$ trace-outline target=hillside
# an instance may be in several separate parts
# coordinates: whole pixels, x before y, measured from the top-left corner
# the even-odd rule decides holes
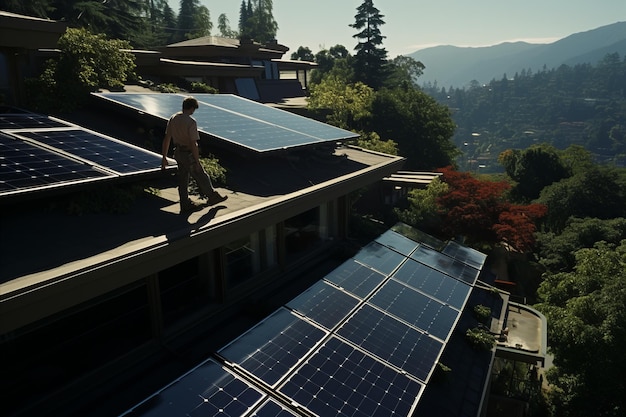
[[[487,83],[493,79],[500,80],[505,75],[510,78],[523,70],[539,71],[545,68],[549,69],[556,68],[563,64],[572,66],[581,63],[595,64],[607,54],[618,52],[621,56],[626,55],[626,22],[620,22],[584,32],[573,34],[558,41],[548,44],[532,44],[524,42],[507,43],[486,47],[470,47],[440,46],[423,49],[408,55],[426,65],[424,73],[418,81],[420,85],[436,84],[439,88],[444,87],[462,88],[468,86],[473,79],[482,84]]]

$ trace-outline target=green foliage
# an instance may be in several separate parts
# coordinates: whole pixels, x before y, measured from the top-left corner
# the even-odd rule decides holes
[[[231,29],[229,21],[226,15],[224,14],[220,14],[218,18],[218,30],[220,31],[220,35],[223,37],[230,38],[237,38],[239,34],[238,33],[238,32]]]
[[[200,163],[211,179],[214,186],[222,185],[226,184],[226,169],[219,164],[219,160],[212,155],[207,156],[209,157],[200,157]],[[197,185],[193,179],[191,179],[190,184],[190,188],[192,193],[199,194],[199,189]]]
[[[368,130],[374,130],[384,139],[391,139],[398,143],[399,153],[408,159],[406,165],[408,169],[429,170],[444,166],[451,165],[459,152],[451,140],[455,127],[448,108],[439,104],[431,97],[419,90],[412,88],[399,88],[394,90],[384,89],[377,92],[372,103],[372,117]]]
[[[595,218],[570,218],[566,226],[561,233],[547,232],[538,234],[537,252],[541,263],[549,272],[571,271],[575,264],[574,253],[579,249],[593,247],[595,243],[602,241],[613,244],[618,244],[621,240],[626,239],[626,219],[620,218],[603,220]]]
[[[443,195],[448,192],[449,188],[447,184],[437,177],[424,189],[414,189],[409,192],[408,197],[409,206],[406,210],[394,209],[400,221],[414,226],[417,228],[426,232],[440,231],[442,219],[439,215],[439,208],[436,201]]]
[[[384,81],[384,87],[391,88],[413,86],[417,86],[417,78],[422,75],[425,67],[422,63],[410,57],[404,56],[398,56],[389,63],[389,71],[388,76]]]
[[[618,182],[619,174],[618,170],[597,166],[545,187],[542,191],[540,197],[535,201],[548,207],[548,213],[544,220],[543,224],[546,230],[558,233],[562,231],[570,217],[593,217],[601,219],[609,219],[619,217],[626,217],[626,207],[625,203],[626,189]]]
[[[352,36],[360,41],[355,47],[356,52],[354,66],[356,80],[364,83],[376,89],[380,87],[387,74],[388,69],[387,64],[387,52],[382,46],[384,37],[381,33],[380,28],[385,23],[383,19],[384,15],[375,7],[372,0],[364,0],[362,4],[357,8],[357,13],[355,16],[355,23],[349,26],[360,31]]]
[[[308,61],[312,62],[315,61],[315,56],[311,50],[308,47],[300,46],[297,50],[296,52],[292,53],[291,58],[293,60],[297,60]]]
[[[179,34],[177,40],[191,39],[210,35],[213,25],[211,21],[209,10],[205,6],[201,5],[200,0],[181,0],[177,26]]]
[[[324,110],[329,111],[328,120],[329,123],[341,128],[351,130],[358,130],[364,119],[370,116],[371,103],[374,97],[374,93],[373,89],[362,83],[350,84],[346,84],[344,80],[336,76],[328,76],[319,84],[312,87],[308,107],[313,110]]]
[[[278,25],[273,16],[273,0],[257,0],[253,3],[249,0],[247,4],[243,0],[241,5],[240,12],[239,30],[241,38],[251,39],[262,44],[266,44],[276,39]]]
[[[215,94],[219,93],[219,90],[215,88],[204,83],[198,82],[192,82],[190,91],[193,93],[202,93]]]
[[[178,93],[182,91],[179,87],[174,84],[170,83],[164,83],[162,84],[158,84],[156,87],[157,91],[161,92],[162,93]]]
[[[473,311],[475,316],[478,321],[484,324],[488,324],[488,320],[491,316],[492,312],[491,308],[488,307],[483,305],[475,305]]]
[[[95,91],[99,88],[117,89],[122,88],[128,77],[132,76],[135,68],[134,56],[127,51],[131,47],[127,41],[107,39],[104,35],[93,34],[84,29],[70,29],[59,39],[58,45],[61,52],[57,59],[48,61],[46,68],[39,78],[28,82],[29,104],[33,109],[51,112],[60,111],[69,111],[84,102],[90,92]]]
[[[390,140],[385,141],[381,140],[377,133],[373,132],[361,132],[359,137],[356,142],[357,146],[374,151],[384,153],[390,155],[397,155],[398,153],[397,145],[394,141]]]
[[[492,349],[495,344],[496,340],[494,335],[487,330],[482,327],[475,327],[467,330],[465,334],[467,340],[475,349],[480,350],[488,350]]]
[[[499,161],[504,167],[506,172],[512,180],[518,182],[511,190],[512,195],[520,201],[527,202],[537,198],[544,187],[569,176],[570,174],[562,162],[557,151],[554,147],[547,145],[534,146],[521,150],[508,150],[502,153],[499,157]]]
[[[478,154],[488,159],[483,162],[496,169],[496,156],[507,149],[524,149],[539,143],[547,143],[562,150],[575,143],[592,152],[596,161],[622,165],[626,160],[626,87],[626,61],[615,54],[611,54],[595,66],[589,64],[565,65],[555,69],[539,71],[535,73],[525,70],[499,80],[494,80],[483,86],[476,84],[468,88],[439,87],[435,85],[424,86],[424,90],[438,101],[454,110],[454,121],[459,126],[453,139],[459,148],[476,132],[481,134],[479,142],[480,150]]]
[[[573,416],[595,415],[602,416],[622,416],[626,406],[623,394],[626,390],[626,383],[623,377],[626,367],[626,358],[623,354],[623,347],[626,340],[626,276],[626,239],[618,245],[597,242],[593,248],[584,248],[575,252],[575,263],[573,271],[547,274],[538,291],[541,302],[537,307],[546,315],[548,322],[548,343],[554,356],[555,367],[548,375],[548,380],[555,388],[550,399],[556,415]]]

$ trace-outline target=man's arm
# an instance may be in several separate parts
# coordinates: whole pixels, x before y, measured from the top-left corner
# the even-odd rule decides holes
[[[163,170],[168,166],[167,153],[168,155],[171,139],[171,135],[166,129],[166,131],[162,144],[162,154],[161,169]]]

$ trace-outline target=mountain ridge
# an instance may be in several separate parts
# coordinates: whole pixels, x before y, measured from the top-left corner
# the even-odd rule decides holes
[[[622,58],[626,53],[626,22],[616,22],[616,23],[573,34],[549,44],[533,44],[525,42],[504,42],[497,45],[482,47],[460,47],[449,45],[443,45],[423,49],[407,55],[425,65],[424,73],[418,80],[418,84],[423,85],[428,84],[446,88],[452,87],[461,88],[468,86],[474,80],[484,85],[493,79],[501,79],[505,74],[509,79],[523,70],[541,71],[544,67],[548,69],[556,68],[563,64],[571,66],[583,63],[595,64],[608,54],[618,52]]]

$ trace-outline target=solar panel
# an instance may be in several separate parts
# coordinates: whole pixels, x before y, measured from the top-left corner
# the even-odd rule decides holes
[[[422,245],[426,245],[437,250],[441,250],[445,246],[445,242],[430,235],[418,229],[412,227],[403,223],[398,223],[392,227],[391,230],[404,236],[416,242],[418,242]]]
[[[307,410],[319,416],[376,417],[409,416],[423,388],[421,383],[373,358],[332,336],[328,341],[321,346],[279,389],[279,391]]]
[[[67,130],[53,130],[20,132],[19,135],[62,151],[120,174],[138,173],[144,171],[158,169],[161,164],[161,156],[134,146],[89,131],[78,129],[71,129]]]
[[[388,276],[393,271],[405,260],[406,257],[376,242],[371,242],[362,249],[354,258],[358,261],[375,269]]]
[[[0,133],[0,193],[9,193],[39,187],[64,184],[68,182],[75,182],[112,176],[78,160],[74,160],[54,152]]]
[[[29,113],[10,113],[6,114],[0,114],[0,130],[27,129],[45,128],[68,127],[69,125],[58,120],[52,119],[50,117],[42,115]]]
[[[262,104],[235,95],[225,94],[199,94],[194,96],[201,102],[224,109],[269,123],[275,126],[280,127],[305,134],[312,137],[323,140],[338,140],[358,136],[353,133],[312,119]]]
[[[406,284],[442,302],[461,310],[465,304],[471,288],[470,286],[443,273],[411,259],[409,259],[393,274],[393,278]]]
[[[418,243],[406,237],[391,230],[388,230],[376,239],[375,241],[379,243],[395,250],[406,256],[413,252],[417,247]]]
[[[345,319],[348,315],[358,304],[359,300],[323,281],[319,281],[290,302],[285,305],[328,329],[332,329]]]
[[[359,137],[356,134],[285,111],[232,95],[198,94],[199,108],[192,114],[197,123],[200,131],[229,143],[235,144],[254,151],[264,152]],[[168,120],[171,115],[181,110],[182,102],[185,96],[176,94],[140,94],[118,93],[100,93],[95,95],[104,99]]]
[[[250,415],[250,417],[299,417],[299,415],[289,410],[277,402],[269,399]]]
[[[476,269],[481,269],[484,265],[487,255],[484,254],[474,249],[461,245],[458,243],[450,240],[442,251],[442,252]]]
[[[394,280],[390,280],[383,285],[372,297],[368,302],[378,307],[384,311],[440,339],[445,341],[448,337],[454,324],[460,313],[460,312]]]
[[[350,259],[325,276],[324,279],[361,298],[365,298],[369,294],[385,279],[384,275],[368,267],[357,262],[353,259]]]
[[[443,343],[368,305],[363,305],[336,333],[368,352],[397,367],[425,382],[433,369],[443,348]]]
[[[324,331],[301,319],[285,309],[279,309],[269,317],[218,352],[223,357],[228,361],[236,364],[269,385],[273,385],[286,375],[325,335]]]
[[[225,369],[215,361],[209,360],[186,374],[123,415],[128,416],[158,417],[181,416],[192,416],[196,415],[211,416],[239,417],[245,414],[259,403],[265,395],[248,383]]]
[[[447,274],[450,276],[464,281],[471,285],[474,285],[478,276],[479,272],[477,269],[471,267],[466,264],[447,255],[443,254],[425,246],[420,246],[409,256],[412,258],[432,268]]]

